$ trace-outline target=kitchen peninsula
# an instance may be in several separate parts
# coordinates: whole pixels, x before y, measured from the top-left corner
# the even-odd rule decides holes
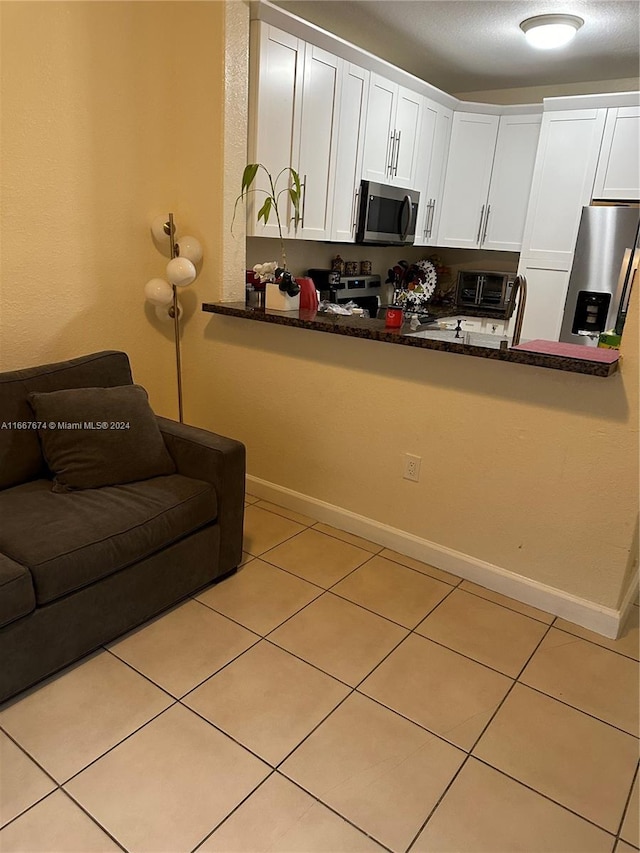
[[[526,343],[514,348],[501,348],[499,335],[494,341],[487,341],[488,335],[464,335],[458,340],[452,332],[439,338],[438,331],[433,324],[420,326],[417,330],[411,330],[408,324],[399,329],[386,329],[383,320],[358,317],[306,310],[284,312],[246,306],[242,303],[203,303],[202,310],[209,313],[319,332],[413,347],[425,350],[433,350],[601,377],[608,377],[619,370],[619,352],[614,350],[580,347],[569,344],[552,344],[555,351],[549,352],[551,342],[535,341]],[[434,334],[429,336],[429,330],[433,330]]]

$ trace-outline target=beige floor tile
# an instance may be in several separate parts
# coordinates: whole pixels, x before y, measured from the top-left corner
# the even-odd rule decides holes
[[[314,524],[316,520],[311,517],[270,502],[265,500],[259,500],[256,504],[257,507],[274,513],[304,526],[310,526]]]
[[[462,579],[450,573],[410,557],[401,554],[390,549],[385,548],[380,552],[380,556],[414,569],[451,585],[455,586],[459,584]]]
[[[36,805],[0,832],[0,849],[5,853],[113,853],[120,853],[121,848],[105,833],[63,792],[58,790]]]
[[[636,660],[640,660],[640,652],[639,609],[634,606],[629,614],[621,635],[618,639],[610,639],[560,618],[556,619],[554,627],[565,631]]]
[[[304,526],[254,505],[245,508],[244,519],[244,533],[243,550],[254,556],[259,556],[268,550],[281,543],[305,529]]]
[[[623,656],[559,630],[551,628],[524,671],[520,681],[638,737],[639,712],[639,683],[637,663]]]
[[[384,849],[288,780],[276,773],[264,782],[199,849],[198,853],[293,853],[373,853]]]
[[[134,853],[165,851],[180,853],[191,850],[246,796],[268,775],[269,767],[182,705],[175,705],[69,782],[66,787],[75,799],[128,850]]]
[[[312,529],[308,529],[295,537],[264,554],[263,559],[302,578],[325,588],[329,588],[371,557],[369,552]]]
[[[271,565],[260,559],[256,559],[229,578],[198,596],[198,600],[261,635],[268,633],[322,593],[322,589]]]
[[[320,522],[315,522],[314,529],[318,531],[334,537],[370,552],[376,554],[383,550],[383,546],[361,537],[339,529],[327,524]]]
[[[236,624],[198,601],[191,600],[173,609],[108,646],[109,650],[177,698],[184,695],[258,640],[255,634]]]
[[[638,744],[635,738],[525,686],[516,684],[475,748],[474,754],[506,773],[611,832],[616,832],[620,823],[638,759]]]
[[[513,683],[511,679],[414,634],[402,642],[358,688],[362,692],[464,749],[471,749],[476,740]]]
[[[48,794],[57,788],[56,783],[40,769],[15,743],[2,732],[0,732],[0,824],[1,827]]]
[[[50,774],[60,782],[69,778],[171,704],[171,697],[105,650],[82,661],[8,705],[0,714],[0,725]]]
[[[554,615],[519,601],[466,580],[463,580],[459,587],[462,590],[473,593],[481,597],[494,602],[522,614],[538,620],[550,625],[555,619]]]
[[[640,849],[640,832],[639,825],[640,821],[639,817],[640,807],[639,780],[638,774],[636,776],[620,834],[621,838]]]
[[[185,699],[186,704],[235,739],[275,767],[349,692],[349,688],[266,641],[262,641],[209,680]]]
[[[378,556],[374,556],[332,588],[333,592],[406,627],[413,628],[452,591],[450,586],[399,564]]]
[[[395,851],[405,850],[463,761],[464,753],[417,726],[359,694],[353,694],[283,763],[282,772],[374,838]]]
[[[260,499],[254,495],[247,493],[245,493],[245,503],[249,504],[253,504],[257,503]]]
[[[418,633],[513,677],[517,676],[547,629],[546,625],[474,595],[455,589],[446,600],[415,629]]]
[[[630,845],[623,841],[624,840],[619,839],[616,845],[614,853],[638,853],[638,848]]]
[[[612,836],[545,798],[472,758],[462,769],[412,848],[412,853],[453,853],[460,851],[479,853],[581,853],[610,853],[613,841]]]
[[[276,644],[352,686],[357,685],[408,632],[404,629],[330,593],[326,593],[271,634],[269,638]]]

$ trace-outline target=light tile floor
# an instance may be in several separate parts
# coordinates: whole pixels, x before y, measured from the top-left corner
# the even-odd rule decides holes
[[[198,850],[207,853],[406,851],[417,853],[633,853],[640,848],[638,821],[638,605],[622,638],[613,641],[310,518],[249,496],[246,511],[245,559],[237,574],[197,595],[33,689],[0,706],[0,850],[45,853],[116,851],[175,853]]]

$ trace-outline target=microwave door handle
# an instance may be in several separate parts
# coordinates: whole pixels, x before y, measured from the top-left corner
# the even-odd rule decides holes
[[[400,237],[401,241],[405,241],[411,224],[412,214],[412,200],[410,195],[406,194],[404,197],[400,213]],[[402,221],[405,208],[407,209],[408,213],[407,225],[405,230],[403,230]]]
[[[478,276],[476,286],[475,304],[478,305],[481,303],[484,280],[484,276]]]

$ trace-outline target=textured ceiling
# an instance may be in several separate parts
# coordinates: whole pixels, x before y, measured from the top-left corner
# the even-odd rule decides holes
[[[639,75],[640,3],[635,0],[461,0],[275,0],[275,4],[375,54],[450,93],[534,86],[567,84],[635,77]],[[532,15],[561,12],[578,15],[586,21],[569,47],[555,51],[537,51],[528,46],[518,25]]]

